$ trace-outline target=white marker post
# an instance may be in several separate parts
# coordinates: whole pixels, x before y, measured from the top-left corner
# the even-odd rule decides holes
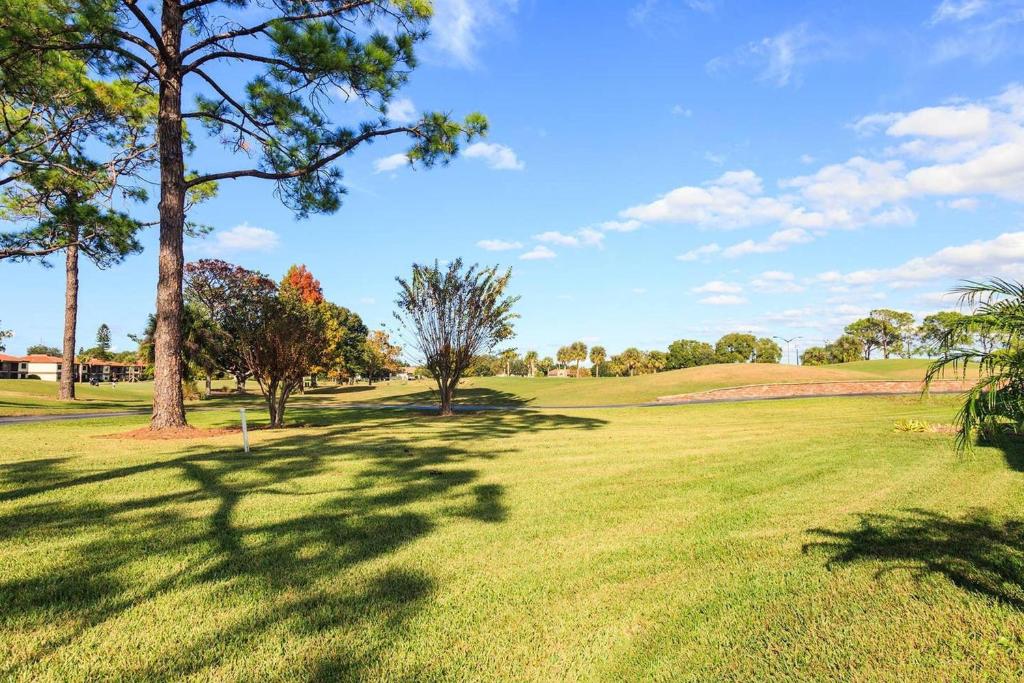
[[[249,443],[247,426],[246,413],[244,408],[240,408],[241,421],[241,425],[243,441],[244,452],[249,454]]]

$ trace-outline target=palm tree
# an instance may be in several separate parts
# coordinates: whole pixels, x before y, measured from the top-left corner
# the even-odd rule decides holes
[[[1017,433],[1024,430],[1024,284],[996,278],[986,282],[966,282],[952,291],[960,296],[960,305],[971,308],[973,312],[956,321],[947,331],[940,345],[941,355],[929,366],[925,380],[925,392],[932,382],[948,368],[966,377],[970,364],[977,364],[979,376],[977,383],[965,394],[956,418],[958,425],[957,446],[961,451],[971,447],[971,434],[976,430],[987,436],[996,436],[1008,430]],[[968,332],[973,345],[978,329],[991,330],[1003,343],[999,345],[982,344],[981,348],[956,344]]]
[[[600,365],[605,362],[607,354],[606,349],[602,346],[593,346],[590,351],[590,360],[596,372],[596,377],[600,378]]]
[[[536,368],[538,360],[538,353],[531,350],[526,353],[524,357],[524,361],[528,364],[529,368],[529,375],[531,378],[536,376]]]

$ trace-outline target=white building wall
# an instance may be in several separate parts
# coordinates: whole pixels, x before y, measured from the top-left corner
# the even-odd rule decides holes
[[[39,380],[50,381],[58,381],[58,376],[60,365],[57,363],[28,362],[26,372],[28,376],[38,376]]]

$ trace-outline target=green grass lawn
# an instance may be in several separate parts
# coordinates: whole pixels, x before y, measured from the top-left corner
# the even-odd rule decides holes
[[[462,404],[562,406],[650,402],[661,396],[750,384],[881,379],[919,380],[923,377],[927,360],[871,361],[821,367],[801,367],[765,364],[714,365],[634,377],[592,378],[546,378],[492,377],[464,379],[455,401]],[[148,408],[151,399],[152,383],[145,383],[78,387],[79,401],[68,403],[57,401],[57,383],[34,380],[0,380],[0,416]],[[328,385],[294,397],[295,403],[437,403],[436,387],[430,379],[409,382],[398,381],[373,385],[338,386]],[[193,401],[191,405],[209,408],[239,405],[260,405],[261,401],[255,382],[249,382],[247,397],[224,396],[208,401]],[[227,386],[230,382],[218,382],[216,386]]]
[[[953,453],[948,435],[894,433],[893,422],[903,417],[949,422],[953,399],[900,397],[808,400],[652,408],[465,414],[451,419],[387,410],[293,410],[290,415],[307,426],[253,433],[253,452],[243,455],[238,434],[193,441],[126,441],[101,437],[145,425],[145,417],[0,427],[0,680],[648,680],[999,680],[1020,680],[1024,663],[1024,452],[983,447],[967,458]],[[193,415],[195,425],[226,425],[235,415],[211,410]]]

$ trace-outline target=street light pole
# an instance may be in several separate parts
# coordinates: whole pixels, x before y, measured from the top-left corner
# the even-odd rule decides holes
[[[778,336],[773,336],[773,340],[774,339],[786,342],[786,359],[788,364],[790,360],[790,343],[801,339],[803,338],[799,336],[791,338],[785,338]]]

